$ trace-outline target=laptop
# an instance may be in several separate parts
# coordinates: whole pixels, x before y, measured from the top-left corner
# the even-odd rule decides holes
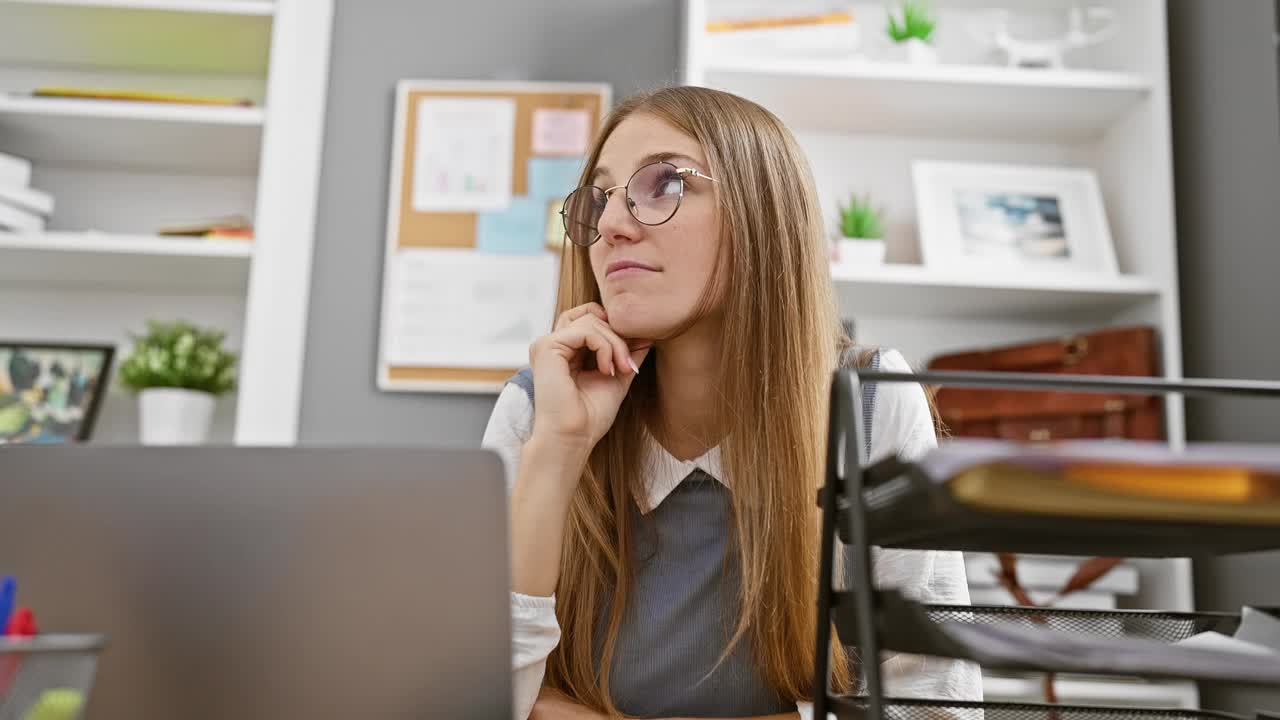
[[[16,447],[0,449],[0,573],[18,577],[19,603],[33,608],[42,632],[104,634],[105,641],[86,717],[113,720],[340,718],[509,718],[511,714],[508,542],[505,482],[500,458],[489,451],[369,448],[252,448]]]

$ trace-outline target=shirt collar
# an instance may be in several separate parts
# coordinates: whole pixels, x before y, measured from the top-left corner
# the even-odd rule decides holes
[[[641,510],[646,513],[660,505],[683,480],[696,470],[701,470],[714,479],[724,484],[721,461],[721,451],[719,446],[714,447],[693,460],[683,461],[676,458],[651,436],[647,436],[647,446],[645,457],[648,492],[648,507]]]

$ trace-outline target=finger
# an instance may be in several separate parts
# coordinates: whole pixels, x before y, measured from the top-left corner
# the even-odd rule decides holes
[[[575,365],[581,351],[586,350],[595,358],[597,368],[603,373],[616,376],[618,368],[626,368],[630,366],[626,363],[617,364],[614,358],[616,351],[611,332],[603,322],[593,316],[588,315],[582,317],[564,329],[554,332],[549,338],[563,348],[562,354],[570,361],[571,365]]]
[[[607,320],[607,313],[601,305],[595,302],[591,302],[568,309],[559,316],[555,324],[555,330],[558,330],[587,315],[592,315],[603,320]]]
[[[594,353],[598,370],[616,378],[618,366],[614,359],[615,347],[608,337],[598,328],[587,327],[584,338],[586,347]]]
[[[638,376],[641,368],[652,347],[651,344],[646,344],[639,348],[631,350],[628,355],[628,364],[626,367],[631,371],[627,373],[621,379],[624,392],[629,390],[630,386]]]
[[[613,362],[614,346],[599,328],[586,320],[581,319],[572,325],[546,336],[547,348],[564,359],[573,368],[579,368],[584,351],[595,358],[597,370],[605,374],[616,375],[616,368]]]
[[[589,317],[579,321],[595,326],[610,342],[613,347],[613,361],[616,367],[631,372],[635,372],[630,359],[630,349],[627,343],[605,321],[595,317]]]
[[[652,344],[645,344],[640,347],[632,349],[629,354],[629,360],[634,371],[632,377],[639,374],[639,370],[652,348]]]

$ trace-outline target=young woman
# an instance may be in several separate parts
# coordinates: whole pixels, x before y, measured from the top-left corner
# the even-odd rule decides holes
[[[558,319],[552,332],[531,344],[530,365],[500,394],[483,441],[506,459],[511,491],[513,664],[516,718],[783,716],[804,712],[812,691],[819,525],[815,496],[823,475],[830,376],[848,350],[833,301],[824,226],[808,166],[793,137],[770,112],[741,98],[704,88],[676,87],[629,98],[610,114],[589,156],[581,187],[566,198],[566,237]],[[914,384],[887,384],[875,393],[870,456],[917,455],[937,444],[924,390]],[[962,558],[957,552],[881,551],[875,565],[878,583],[933,602],[968,603]],[[978,668],[966,663],[901,655],[884,660],[887,691],[898,696],[980,699]],[[888,370],[910,369],[899,353],[883,350],[874,360]],[[838,682],[851,687],[845,654],[836,652]]]

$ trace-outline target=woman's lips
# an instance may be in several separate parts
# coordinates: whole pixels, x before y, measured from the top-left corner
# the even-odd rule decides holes
[[[606,277],[610,279],[645,273],[657,272],[657,269],[645,263],[629,260],[623,260],[610,263],[606,269]]]

